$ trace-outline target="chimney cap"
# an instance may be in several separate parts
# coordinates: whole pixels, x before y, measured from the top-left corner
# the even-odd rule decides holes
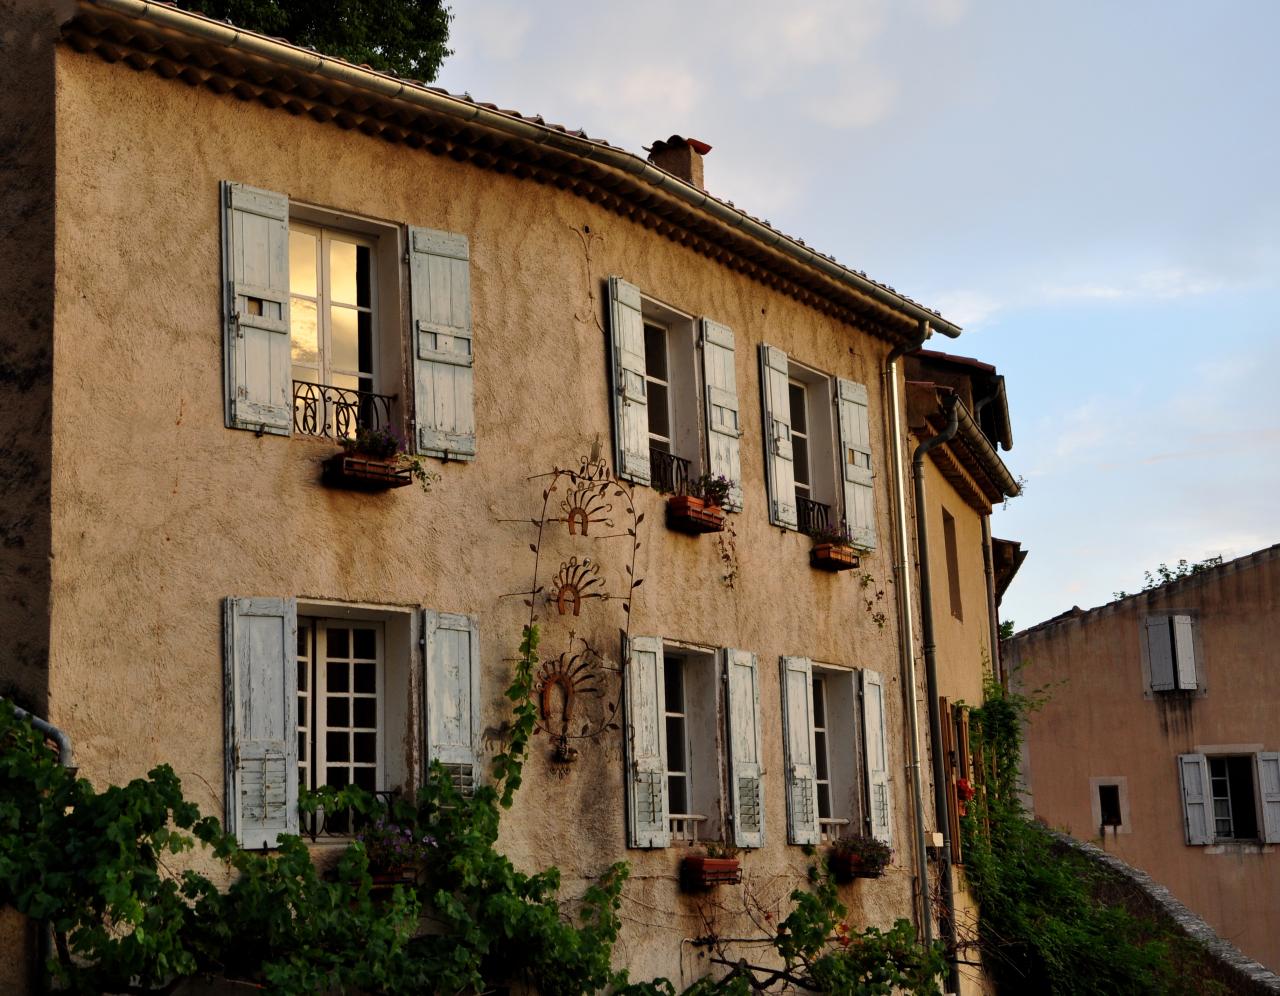
[[[667,150],[687,146],[700,155],[705,155],[712,150],[712,146],[695,138],[686,138],[677,134],[673,134],[668,139],[655,141],[652,146],[647,149],[650,153],[659,153]]]

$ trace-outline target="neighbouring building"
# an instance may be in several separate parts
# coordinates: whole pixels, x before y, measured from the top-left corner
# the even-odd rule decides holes
[[[1088,611],[1077,608],[1021,632],[1005,644],[1005,662],[1023,689],[1045,689],[1048,701],[1031,716],[1026,742],[1030,797],[1035,816],[1080,838],[1089,839],[1146,872],[1244,952],[1274,970],[1280,966],[1280,718],[1280,700],[1275,693],[1276,647],[1280,642],[1280,546],[1274,546]]]
[[[752,930],[733,904],[680,891],[680,859],[702,841],[743,847],[741,890],[766,907],[782,906],[812,862],[803,849],[851,832],[878,836],[896,849],[886,876],[843,889],[855,923],[885,925],[902,916],[933,929],[924,894],[944,864],[947,805],[935,807],[927,713],[938,695],[977,701],[995,626],[988,516],[993,501],[1018,492],[995,450],[1010,443],[1002,380],[986,365],[927,352],[911,357],[931,333],[960,334],[945,318],[704,191],[704,143],[671,135],[644,158],[544,121],[387,76],[149,0],[10,6],[0,73],[0,303],[8,320],[0,329],[0,624],[8,636],[3,689],[69,733],[81,773],[101,787],[170,762],[201,809],[222,815],[247,847],[269,847],[290,831],[342,842],[343,825],[302,823],[294,805],[300,788],[352,782],[379,792],[411,791],[438,760],[464,788],[482,777],[502,734],[511,661],[530,617],[542,626],[541,733],[500,842],[519,866],[560,865],[569,895],[620,857],[631,861],[618,951],[637,979],[663,974],[684,985],[707,970],[682,939]],[[926,461],[934,591],[955,599],[938,625],[938,689],[922,668],[917,538],[905,462],[954,415],[958,428]],[[361,429],[395,432],[438,478],[425,496],[395,468],[337,446]],[[686,500],[704,474],[729,478],[726,521]]]

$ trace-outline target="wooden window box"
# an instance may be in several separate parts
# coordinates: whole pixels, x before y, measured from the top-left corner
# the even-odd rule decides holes
[[[683,857],[681,864],[680,873],[681,888],[687,892],[703,892],[722,884],[737,884],[743,881],[739,858],[716,858],[696,855]]]
[[[828,857],[828,866],[835,881],[841,884],[847,884],[858,878],[879,878],[883,876],[884,870],[883,866],[865,863],[858,855],[848,854],[831,853]]]
[[[860,557],[850,544],[830,543],[818,543],[811,549],[810,556],[811,566],[817,569],[832,572],[836,572],[854,569],[860,567]]]
[[[676,531],[692,535],[724,531],[725,511],[716,505],[709,505],[702,499],[684,495],[677,495],[668,498],[666,515],[668,527]]]
[[[382,459],[344,452],[336,454],[324,462],[321,482],[330,487],[369,492],[380,491],[407,486],[413,483],[411,469],[400,466],[397,459]]]

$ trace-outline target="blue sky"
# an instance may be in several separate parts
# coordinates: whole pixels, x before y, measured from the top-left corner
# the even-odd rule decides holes
[[[963,337],[934,345],[995,363],[1008,379],[1015,442],[1006,460],[1027,491],[994,516],[995,535],[1022,540],[1031,554],[1005,600],[1004,615],[1025,627],[1073,606],[1102,604],[1118,589],[1140,589],[1144,570],[1184,557],[1237,556],[1280,540],[1280,408],[1272,392],[1280,360],[1280,128],[1279,4],[1274,2],[882,0],[594,3],[455,0],[451,57],[439,85],[572,126],[634,151],[676,131],[711,143],[705,174],[709,190],[964,324]]]

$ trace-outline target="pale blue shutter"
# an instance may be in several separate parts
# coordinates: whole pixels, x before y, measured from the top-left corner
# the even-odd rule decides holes
[[[1149,670],[1152,691],[1165,691],[1176,688],[1172,644],[1168,616],[1157,616],[1146,619],[1146,624]]]
[[[427,757],[429,762],[440,761],[457,788],[465,795],[470,795],[480,777],[478,757],[478,735],[480,728],[480,664],[477,620],[470,616],[425,610],[423,615],[426,653],[426,721]]]
[[[628,812],[628,846],[635,848],[666,848],[670,842],[668,813],[665,738],[665,693],[662,639],[654,637],[632,637],[629,642],[624,677],[626,729],[624,737]]]
[[[885,715],[883,683],[880,673],[865,668],[861,673],[864,746],[871,836],[888,844],[892,844],[892,802]]]
[[[763,343],[760,348],[761,376],[767,487],[770,500],[770,521],[774,524],[793,529],[798,526],[794,473],[793,447],[790,412],[789,371],[787,354],[781,350]]]
[[[1263,838],[1265,843],[1280,843],[1280,752],[1262,752],[1257,755],[1258,780],[1263,829]]]
[[[296,600],[272,598],[228,598],[225,602],[224,639],[226,734],[226,805],[227,827],[247,850],[277,846],[280,835],[298,833],[297,682]]]
[[[644,327],[639,289],[618,277],[609,277],[610,351],[610,365],[612,382],[615,455],[615,464],[619,477],[646,485],[651,482]]]
[[[469,242],[466,235],[409,227],[411,304],[415,406],[415,441],[416,453],[455,460],[472,460],[477,452],[474,401],[473,341],[469,255]]]
[[[820,837],[817,810],[817,794],[812,695],[812,664],[808,658],[783,656],[781,660],[781,675],[787,797],[788,839],[791,844],[817,844]]]
[[[836,381],[836,406],[841,450],[838,471],[841,476],[845,520],[854,545],[870,551],[876,547],[876,520],[873,493],[872,459],[870,441],[867,387],[839,377]]]
[[[726,649],[724,653],[729,725],[730,769],[730,784],[735,846],[754,848],[764,846],[763,792],[757,660],[754,654],[742,650]]]
[[[289,201],[286,195],[223,181],[224,363],[226,426],[289,436],[293,420],[289,299]]]
[[[731,510],[740,511],[743,503],[740,452],[740,414],[736,382],[734,336],[731,329],[704,317],[701,322],[701,331],[708,440],[708,472],[714,475],[721,475],[733,482],[726,505]]]
[[[1183,754],[1178,757],[1180,784],[1182,793],[1186,842],[1190,845],[1201,845],[1213,843],[1214,835],[1209,795],[1209,776],[1206,756],[1202,754]]]
[[[1196,667],[1192,623],[1191,617],[1184,615],[1172,616],[1172,641],[1175,653],[1177,676],[1177,688],[1187,690],[1194,690],[1197,686]]]

